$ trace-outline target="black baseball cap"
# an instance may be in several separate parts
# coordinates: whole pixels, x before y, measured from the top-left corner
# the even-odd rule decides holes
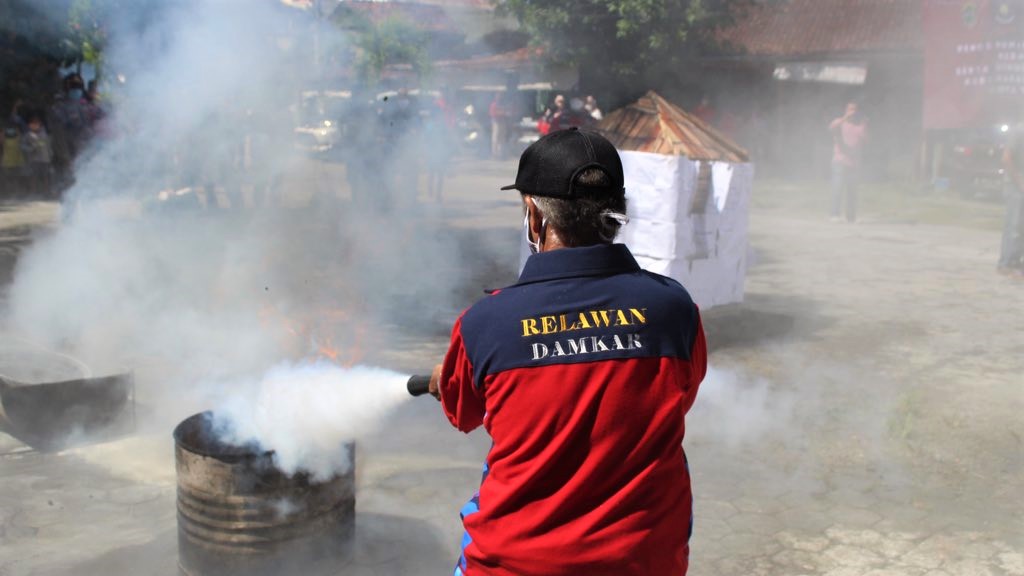
[[[551,132],[529,146],[521,156],[515,183],[501,188],[503,190],[515,189],[522,193],[538,196],[572,200],[581,196],[621,196],[625,194],[622,163],[617,150],[607,139],[595,132],[573,128]],[[611,182],[611,186],[587,186],[577,183],[578,176],[590,168],[595,168],[604,172]]]

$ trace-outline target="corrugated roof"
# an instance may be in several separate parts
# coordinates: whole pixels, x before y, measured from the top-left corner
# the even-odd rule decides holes
[[[635,102],[608,114],[597,126],[598,130],[620,150],[647,152],[669,155],[682,155],[694,160],[740,163],[749,161],[746,151],[723,134],[701,120],[668,101],[652,90]]]
[[[770,0],[744,11],[732,25],[719,31],[717,35],[727,52],[755,56],[780,57],[795,57],[817,55],[847,55],[860,53],[919,52],[923,51],[923,33],[921,15],[921,0]]]

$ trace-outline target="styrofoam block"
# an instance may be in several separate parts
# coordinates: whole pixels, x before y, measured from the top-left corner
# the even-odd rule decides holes
[[[735,170],[735,165],[725,162],[711,162],[711,172],[712,194],[715,207],[718,211],[722,211],[725,207],[729,195],[732,191],[731,183]]]
[[[715,306],[743,301],[745,278],[745,266],[743,260],[708,259],[710,260],[696,260],[691,263],[691,284],[697,287],[700,298],[698,304],[704,306]]]
[[[620,152],[624,165],[630,221],[619,240],[629,244],[642,268],[676,279],[688,289],[695,301],[703,308],[742,301],[746,274],[746,257],[748,249],[748,216],[753,174],[753,164],[736,164],[727,169],[719,166],[717,178],[712,174],[716,202],[709,202],[704,213],[689,214],[698,174],[698,164],[686,158],[634,152]],[[727,188],[727,194],[722,198],[723,188]]]
[[[670,222],[678,220],[680,215],[688,208],[696,178],[696,164],[685,157],[627,151],[619,153],[623,164],[627,200],[629,204],[628,211],[631,218]]]
[[[664,259],[636,256],[637,262],[646,270],[675,279],[687,289],[694,301],[703,309],[715,306],[739,302],[743,300],[746,270],[745,257],[731,257],[727,259],[710,259],[689,261],[684,259]]]
[[[637,262],[643,269],[653,273],[671,277],[673,260],[668,259],[664,259],[649,257],[641,255],[634,255]]]
[[[680,223],[641,219],[631,217],[629,222],[623,227],[620,240],[627,245],[634,254],[657,258],[668,259],[685,256],[687,252],[686,247],[690,242],[689,238],[692,234],[688,223]]]
[[[750,197],[750,191],[746,189],[734,189],[728,196],[724,209],[720,212],[724,216],[727,214],[732,215],[745,214],[749,211]]]
[[[690,202],[691,190],[677,187],[664,189],[634,186],[627,189],[626,195],[628,204],[627,213],[632,218],[660,221],[678,221],[685,211]]]
[[[747,245],[738,243],[731,246],[719,246],[715,259],[726,261],[735,261],[744,258],[747,252]]]
[[[712,219],[696,218],[677,223],[653,221],[631,218],[629,223],[624,226],[618,240],[628,246],[633,254],[662,259],[698,259],[715,258],[723,253],[745,250],[748,242],[746,226],[738,224],[731,228],[723,229],[715,227]]]
[[[689,228],[693,230],[695,234],[710,234],[718,231],[720,222],[721,221],[718,215],[708,214],[703,214],[701,215],[695,215],[688,220],[690,224]]]
[[[689,161],[685,157],[632,151],[620,151],[619,154],[622,161],[627,190],[632,186],[643,186],[661,189],[673,188],[677,186],[678,172],[681,168],[685,170],[688,166],[680,160]]]
[[[746,211],[730,211],[719,214],[718,223],[718,229],[730,229],[739,227],[746,228],[748,221],[748,219]]]

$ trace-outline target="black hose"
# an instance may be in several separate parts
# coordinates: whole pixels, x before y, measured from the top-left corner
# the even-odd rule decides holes
[[[429,393],[429,385],[431,377],[428,375],[414,375],[409,378],[407,385],[408,392],[413,396],[420,396]]]

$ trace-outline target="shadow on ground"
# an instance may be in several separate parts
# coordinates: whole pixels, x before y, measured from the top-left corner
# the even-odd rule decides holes
[[[819,313],[815,302],[809,299],[792,295],[748,294],[744,303],[714,308],[703,313],[703,320],[709,351],[731,349],[752,348],[763,344],[783,341],[812,339],[817,333],[833,324],[834,320]]]
[[[337,560],[339,572],[358,575],[391,574],[441,574],[449,572],[455,564],[453,554],[442,545],[435,529],[426,523],[415,519],[382,514],[358,514],[356,520],[356,527],[351,552]],[[139,545],[121,547],[76,567],[74,573],[81,575],[110,575],[131,574],[135,576],[175,576],[179,574],[177,561],[178,545],[176,528],[164,528],[149,542]],[[347,547],[348,543],[338,542],[339,548]],[[294,574],[302,574],[303,570],[297,570]]]

